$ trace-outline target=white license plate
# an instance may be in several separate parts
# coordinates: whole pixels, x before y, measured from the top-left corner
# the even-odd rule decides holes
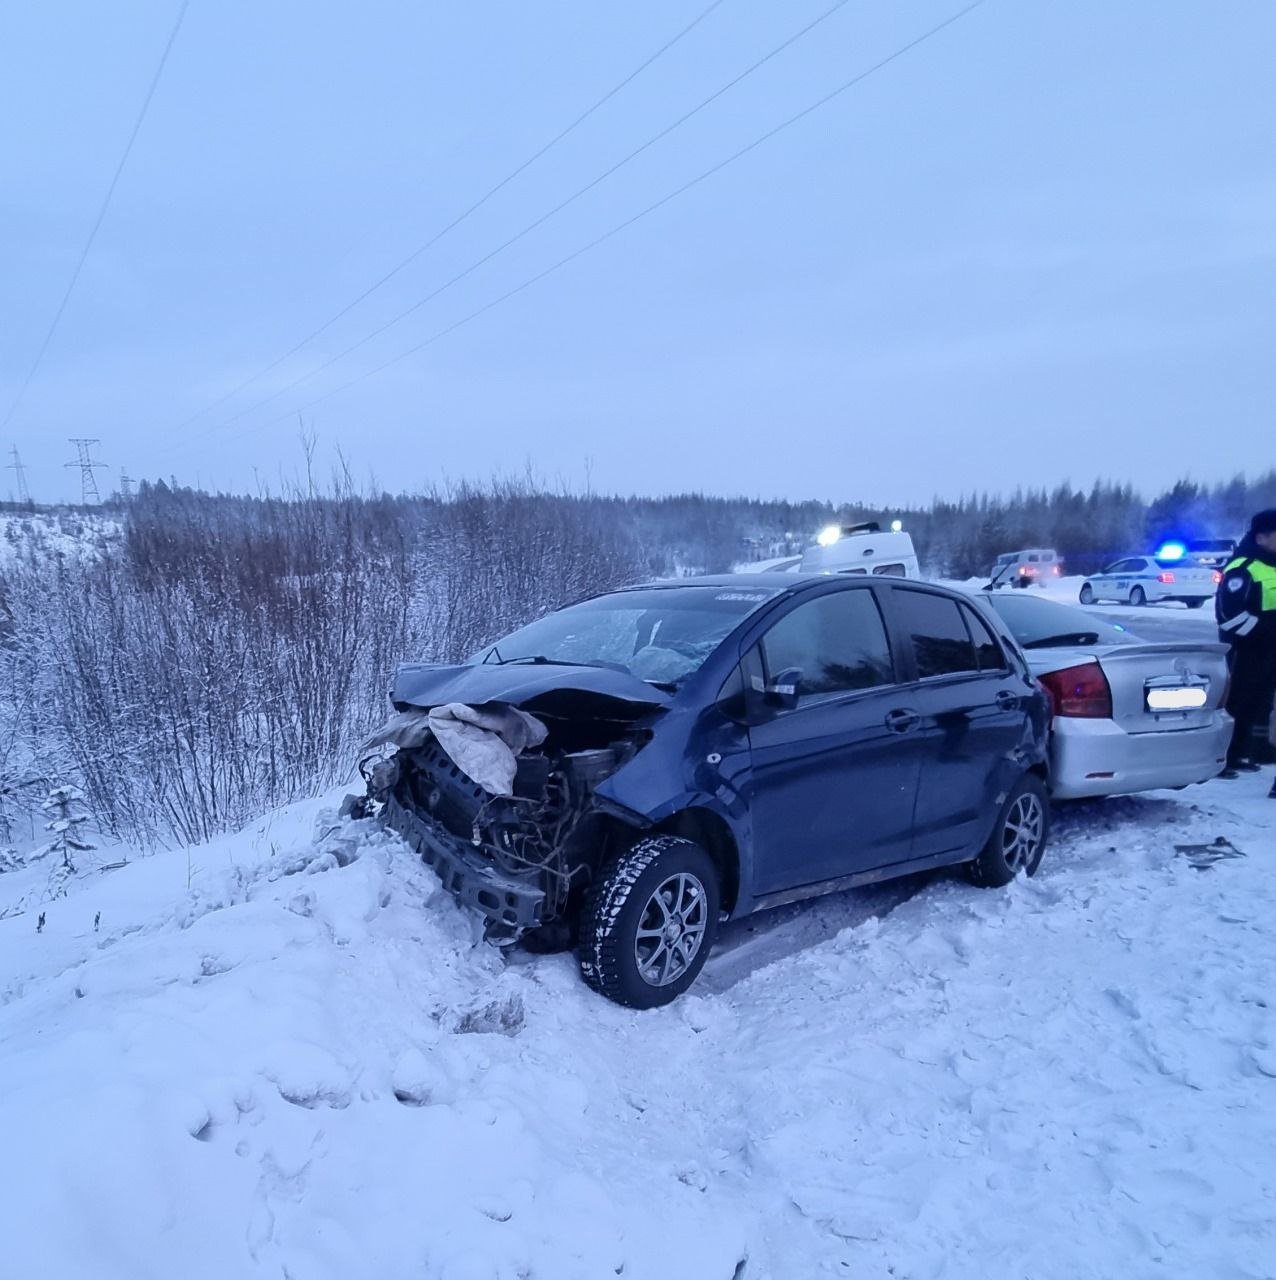
[[[1146,696],[1148,709],[1152,711],[1175,711],[1201,708],[1207,704],[1207,691],[1200,687],[1171,687],[1148,690]]]

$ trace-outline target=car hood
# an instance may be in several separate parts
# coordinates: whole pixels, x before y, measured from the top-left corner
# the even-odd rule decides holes
[[[390,697],[396,709],[429,708],[455,702],[476,706],[495,702],[531,709],[531,703],[559,702],[566,696],[579,703],[582,714],[609,703],[615,711],[628,710],[631,715],[641,710],[668,707],[671,695],[628,673],[607,668],[560,665],[509,663],[448,665],[404,664],[396,670]]]

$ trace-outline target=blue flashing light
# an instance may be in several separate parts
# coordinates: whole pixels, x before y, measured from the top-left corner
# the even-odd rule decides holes
[[[1156,553],[1157,560],[1176,561],[1183,559],[1187,552],[1187,548],[1185,544],[1179,541],[1172,540],[1163,543]]]

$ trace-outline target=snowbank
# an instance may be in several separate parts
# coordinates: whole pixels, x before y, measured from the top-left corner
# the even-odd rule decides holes
[[[1276,935],[1276,804],[1263,798],[1269,779],[1249,780],[1065,810],[1040,877],[1002,892],[982,892],[946,877],[839,896],[732,927],[693,994],[667,1009],[635,1014],[589,994],[568,957],[506,959],[485,944],[401,844],[366,824],[312,826],[321,806],[305,804],[191,854],[162,854],[77,884],[36,933],[36,908],[0,920],[0,1231],[6,1275],[104,1279],[152,1277],[445,1277],[449,1280],[886,1277],[1270,1277],[1276,1252]],[[1249,854],[1197,871],[1172,846],[1222,835]],[[31,871],[0,876],[0,910],[34,888]]]

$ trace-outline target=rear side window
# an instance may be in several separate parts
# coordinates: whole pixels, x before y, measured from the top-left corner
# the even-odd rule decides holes
[[[985,622],[973,611],[963,607],[961,611],[968,625],[975,647],[980,671],[995,671],[1007,669],[1007,664],[1002,648]]]
[[[800,605],[784,617],[764,636],[761,645],[768,680],[794,667],[802,672],[798,684],[799,701],[886,685],[895,680],[886,630],[871,590],[851,589],[824,595]]]
[[[895,590],[894,598],[902,629],[909,638],[915,656],[918,678],[979,671],[979,662],[961,608],[955,600],[918,591]]]
[[[905,577],[906,573],[905,566],[901,563],[889,563],[874,567],[873,574],[879,576],[884,576]]]

